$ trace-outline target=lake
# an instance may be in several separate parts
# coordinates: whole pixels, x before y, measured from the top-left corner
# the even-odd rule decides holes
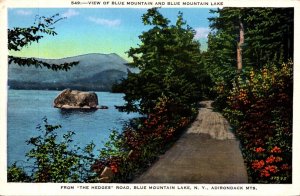
[[[108,138],[113,129],[117,130],[121,133],[123,125],[131,119],[139,115],[133,113],[129,114],[117,111],[114,105],[124,105],[123,94],[118,94],[106,92],[96,92],[99,100],[99,105],[109,106],[109,109],[105,110],[83,111],[74,110],[70,111],[61,110],[53,107],[53,101],[60,91],[28,90],[8,90],[8,109],[7,138],[8,146],[7,150],[8,156],[8,166],[16,161],[20,164],[28,162],[25,154],[32,148],[25,143],[30,137],[37,136],[41,133],[36,130],[36,126],[43,123],[43,117],[47,117],[49,124],[54,125],[62,124],[62,128],[58,130],[58,133],[62,135],[68,131],[74,131],[76,135],[73,137],[74,141],[73,144],[83,147],[92,141],[96,144],[96,149],[101,149]]]

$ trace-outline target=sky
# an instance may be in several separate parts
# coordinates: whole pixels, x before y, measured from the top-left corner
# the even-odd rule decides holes
[[[81,9],[45,8],[34,9],[26,8],[14,8],[8,10],[8,28],[19,27],[28,27],[34,24],[36,15],[43,16],[51,16],[58,13],[67,19],[62,20],[55,24],[55,31],[59,34],[55,36],[46,35],[39,43],[34,43],[17,52],[13,51],[9,51],[10,55],[25,57],[29,57],[48,58],[52,59],[61,58],[91,53],[105,53],[103,54],[115,53],[127,60],[129,60],[126,53],[130,47],[137,47],[140,42],[138,36],[144,31],[150,28],[149,26],[144,26],[141,20],[141,16],[148,10],[140,8],[110,8]],[[204,51],[206,48],[207,36],[209,32],[209,22],[207,18],[212,17],[208,9],[204,8],[191,9],[191,8],[182,9],[172,8],[164,8],[159,11],[174,24],[179,11],[183,12],[183,16],[189,26],[195,29],[197,33],[195,37],[200,42]]]

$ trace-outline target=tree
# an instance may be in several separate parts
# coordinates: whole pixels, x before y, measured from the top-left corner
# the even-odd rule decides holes
[[[8,50],[13,51],[20,51],[23,47],[28,46],[34,42],[38,42],[44,37],[43,34],[53,35],[51,36],[57,35],[54,25],[58,22],[64,18],[59,18],[59,13],[50,17],[41,16],[43,17],[37,17],[35,22],[32,26],[24,28],[16,27],[8,30]],[[42,68],[42,66],[55,71],[59,70],[63,70],[67,71],[72,67],[78,64],[80,62],[75,62],[59,64],[50,64],[35,58],[23,58],[9,55],[9,64],[14,63],[20,66],[33,66]]]
[[[242,70],[243,65],[242,60],[242,47],[244,43],[244,25],[241,19],[241,17],[239,17],[239,41],[237,45],[237,71],[239,74]]]
[[[208,52],[222,57],[223,62],[221,62],[216,59],[210,58],[210,63],[219,67],[222,66],[235,66],[240,63],[239,60],[235,61],[235,56],[239,56],[239,51],[243,50],[243,57],[240,61],[243,60],[245,68],[250,66],[255,68],[259,68],[271,61],[276,61],[278,60],[287,62],[289,59],[293,58],[293,18],[294,10],[291,8],[225,8],[216,10],[210,12],[220,15],[209,19],[211,23],[210,26],[213,31],[209,38]],[[238,46],[236,51],[234,50],[235,46]],[[279,65],[283,62],[276,62]],[[237,69],[241,69],[239,65]],[[227,59],[223,58],[225,55]]]
[[[243,14],[243,9],[241,8],[222,8],[224,9],[219,9],[215,11],[212,10],[211,13],[218,13],[220,17],[211,18],[209,19],[211,23],[210,27],[214,30],[218,30],[216,32],[221,39],[226,38],[232,45],[230,48],[236,47],[236,55],[235,53],[236,59],[236,68],[238,73],[240,73],[242,69],[242,47],[244,43],[244,24],[242,16]]]
[[[245,41],[245,53],[244,51],[245,61],[249,66],[254,67],[261,68],[265,65],[269,63],[274,63],[279,66],[284,62],[286,62],[291,59],[293,59],[294,21],[294,8],[249,8],[245,10],[244,22],[246,31],[245,33],[247,37]]]
[[[129,73],[127,78],[119,86],[125,94],[125,98],[126,103],[120,110],[130,112],[137,111],[143,114],[148,114],[152,112],[160,97],[166,97],[172,100],[173,105],[168,107],[177,108],[184,108],[186,109],[202,97],[203,84],[206,76],[201,60],[200,43],[194,40],[195,31],[190,27],[186,23],[183,19],[182,13],[178,14],[177,20],[175,25],[171,25],[169,20],[162,15],[157,8],[147,10],[149,11],[142,16],[143,24],[152,27],[148,31],[144,32],[139,36],[141,43],[137,48],[131,48],[128,52],[128,56],[134,59],[130,66],[139,68],[140,73]]]
[[[215,84],[215,90],[220,94],[217,100],[222,107],[226,106],[226,96],[231,89],[234,82],[238,85],[237,81],[239,76],[244,77],[243,74],[253,69],[260,69],[267,64],[275,63],[278,66],[292,58],[293,58],[293,18],[294,10],[291,8],[225,8],[210,11],[213,13],[218,14],[218,16],[210,18],[212,32],[210,34],[208,40],[208,50],[205,56],[206,65],[211,77]]]

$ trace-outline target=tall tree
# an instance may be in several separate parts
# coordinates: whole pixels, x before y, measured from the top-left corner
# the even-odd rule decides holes
[[[35,22],[32,26],[24,28],[16,27],[8,30],[8,50],[13,51],[21,51],[24,47],[28,46],[34,42],[38,42],[46,35],[50,35],[54,36],[57,35],[54,25],[58,22],[64,18],[59,18],[59,13],[50,17],[40,16],[42,17],[37,17]],[[67,71],[73,66],[78,64],[78,62],[65,63],[61,64],[50,64],[46,62],[39,60],[35,58],[23,58],[15,56],[9,55],[9,64],[14,63],[21,66],[26,66],[45,67],[51,69],[55,71],[59,70],[63,70]]]
[[[250,66],[259,68],[273,60],[287,61],[289,59],[293,58],[293,20],[294,12],[293,8],[224,8],[222,9],[214,10],[213,13],[218,14],[218,16],[209,19],[211,23],[210,26],[213,31],[210,37],[211,41],[209,41],[210,45],[208,47],[208,52],[216,54],[219,56],[226,56],[227,60],[224,58],[224,62],[217,62],[218,60],[211,58],[211,63],[220,66],[233,66],[240,65],[236,68],[241,69],[241,62],[243,61],[243,66]],[[235,56],[242,57],[240,60],[234,61]],[[232,50],[236,45],[238,46],[236,51]],[[243,57],[238,53],[243,51]],[[214,45],[218,47],[217,49]]]
[[[261,68],[261,67],[270,62],[278,64],[282,64],[282,61],[286,62],[290,59],[293,59],[294,20],[294,8],[249,8],[245,9],[244,18],[244,22],[246,31],[245,50],[245,60],[249,66]]]
[[[237,69],[238,73],[241,73],[243,65],[242,60],[242,47],[244,43],[244,25],[241,19],[241,16],[239,16],[239,41],[237,45]]]
[[[131,66],[139,68],[140,73],[130,73],[127,78],[119,85],[125,94],[126,103],[122,109],[128,112],[137,111],[143,114],[149,114],[153,109],[157,103],[160,97],[164,96],[171,99],[174,107],[186,107],[194,103],[202,97],[203,83],[205,74],[201,60],[200,46],[199,42],[194,40],[195,32],[191,27],[189,27],[183,19],[182,13],[178,14],[177,20],[175,25],[171,25],[169,20],[162,15],[156,7],[148,10],[142,17],[143,24],[151,27],[148,31],[144,32],[139,36],[141,43],[137,48],[131,48],[128,52],[128,56],[133,59]]]
[[[205,60],[212,79],[216,85],[216,90],[220,93],[217,101],[221,101],[219,105],[226,106],[226,94],[233,86],[233,82],[237,80],[236,70],[242,73],[251,69],[259,69],[267,64],[274,63],[278,65],[293,58],[293,40],[294,12],[294,8],[224,8],[210,11],[217,15],[209,19],[210,21],[211,32],[208,39],[208,49]]]
[[[232,66],[236,66],[236,70],[240,73],[242,69],[243,65],[242,60],[242,54],[245,32],[244,34],[243,9],[241,8],[222,8],[224,9],[213,10],[210,12],[214,13],[218,13],[219,15],[218,17],[212,18],[209,19],[211,23],[210,26],[212,30],[216,31],[216,34],[222,39],[227,39],[230,43],[232,45],[230,48],[236,47],[236,51],[233,51],[232,56],[232,57],[235,56],[235,65],[233,62]]]

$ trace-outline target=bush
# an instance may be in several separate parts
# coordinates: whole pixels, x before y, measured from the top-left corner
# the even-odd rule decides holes
[[[228,97],[228,102],[229,108],[224,109],[224,114],[229,120],[234,127],[235,131],[241,142],[244,158],[246,162],[251,181],[257,183],[291,183],[292,177],[292,141],[293,85],[293,63],[290,62],[278,68],[274,65],[266,67],[258,71],[250,71],[248,78],[243,80],[240,78],[238,82],[234,86]]]
[[[10,182],[28,182],[32,181],[30,177],[26,173],[23,168],[18,167],[16,164],[16,163],[12,164],[8,169],[7,174],[8,172],[7,181]]]
[[[11,182],[87,182],[94,181],[95,174],[91,169],[91,165],[95,160],[92,153],[95,146],[92,142],[82,150],[80,147],[69,145],[73,142],[72,137],[75,133],[70,131],[63,135],[63,138],[59,138],[56,131],[62,127],[59,125],[49,125],[46,118],[44,119],[43,130],[41,125],[36,126],[38,131],[43,132],[39,136],[30,138],[27,142],[27,144],[32,146],[32,149],[25,155],[28,157],[28,161],[33,159],[34,163],[32,167],[30,165],[31,173],[27,174],[22,167],[18,166],[16,162],[11,166],[8,167],[8,181]]]

